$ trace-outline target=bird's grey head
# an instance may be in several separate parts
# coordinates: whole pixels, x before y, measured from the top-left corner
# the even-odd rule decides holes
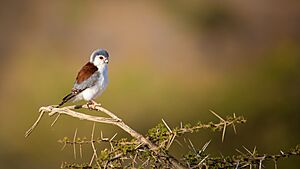
[[[95,50],[91,55],[90,58],[90,62],[94,64],[96,66],[98,66],[108,64],[109,60],[109,55],[107,51],[103,49],[99,49]]]

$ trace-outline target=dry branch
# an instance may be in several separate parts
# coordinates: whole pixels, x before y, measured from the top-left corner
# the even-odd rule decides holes
[[[85,103],[85,105],[78,105],[68,106],[60,108],[57,108],[56,105],[42,107],[39,109],[40,115],[39,117],[32,127],[25,133],[25,137],[28,137],[35,127],[36,127],[44,113],[48,113],[49,116],[54,116],[52,115],[58,114],[58,118],[60,115],[67,115],[81,120],[85,120],[95,122],[115,125],[119,127],[125,131],[142,144],[146,146],[158,156],[158,157],[168,161],[174,168],[186,168],[186,167],[182,165],[179,161],[167,153],[165,152],[160,151],[160,148],[142,135],[131,128],[113,113],[99,105],[96,105],[92,107],[88,107]],[[74,111],[76,109],[81,109],[81,108],[98,111],[106,113],[106,114],[111,117],[108,118],[89,115]],[[53,124],[54,124],[57,119],[57,118],[56,118]]]
[[[73,145],[74,156],[76,157],[76,144],[80,146],[80,156],[82,156],[81,144],[91,144],[93,150],[93,154],[90,163],[85,165],[69,164],[65,163],[61,167],[72,168],[82,168],[83,166],[89,168],[97,167],[101,168],[102,167],[106,168],[118,166],[124,164],[124,160],[132,160],[129,164],[133,167],[140,162],[142,168],[152,163],[158,164],[158,166],[152,165],[149,167],[187,168],[173,157],[166,152],[174,141],[178,141],[176,138],[182,136],[187,133],[193,133],[198,131],[201,129],[211,129],[214,131],[220,131],[222,134],[222,142],[224,139],[225,133],[227,128],[232,127],[235,133],[236,133],[235,125],[244,123],[247,121],[241,116],[234,115],[223,118],[216,113],[211,111],[219,120],[219,122],[215,122],[203,123],[199,122],[194,125],[180,123],[180,127],[170,128],[166,121],[162,119],[162,123],[160,123],[155,127],[149,130],[146,137],[132,129],[113,113],[97,104],[91,108],[86,105],[70,106],[58,108],[54,104],[53,106],[41,107],[39,117],[30,129],[26,132],[25,137],[29,136],[29,135],[37,125],[45,112],[50,116],[57,115],[51,126],[54,125],[58,118],[62,115],[66,115],[80,119],[94,122],[91,136],[91,140],[76,138],[77,134],[77,128],[72,140],[70,140],[66,137],[60,142],[63,143],[63,148],[68,144]],[[191,151],[187,154],[180,161],[190,168],[208,168],[212,167],[221,168],[243,168],[247,167],[254,168],[263,168],[263,161],[274,161],[276,167],[277,163],[277,160],[290,157],[291,156],[300,156],[300,144],[295,148],[285,152],[280,151],[280,154],[275,154],[271,155],[265,154],[258,154],[256,148],[254,148],[253,152],[244,147],[246,154],[239,150],[240,155],[236,155],[224,157],[213,157],[205,153],[205,149],[209,146],[210,141],[205,144],[199,151],[188,138],[188,142],[184,137],[184,140]],[[94,138],[95,122],[116,125],[131,135],[134,139],[127,141],[128,139],[114,140],[116,134],[110,138],[103,138],[102,130],[101,133],[100,138]],[[85,114],[75,111],[77,109],[88,109],[103,112],[110,117],[100,117]],[[108,142],[111,147],[110,151],[106,149],[102,151],[98,154],[94,144],[94,143]],[[95,161],[96,165],[92,166],[93,161]],[[106,154],[109,158],[103,158]]]

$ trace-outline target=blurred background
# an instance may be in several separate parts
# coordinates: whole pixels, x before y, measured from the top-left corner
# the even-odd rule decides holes
[[[62,97],[69,92],[79,69],[87,62],[92,51],[97,48],[106,48],[110,54],[109,75],[110,83],[106,91],[97,100],[105,107],[114,112],[131,127],[144,134],[163,119],[172,127],[179,126],[180,122],[187,123],[218,121],[208,110],[211,109],[223,116],[233,114],[242,115],[249,121],[244,125],[238,126],[238,132],[236,136],[231,129],[227,131],[224,143],[221,142],[221,133],[214,133],[204,130],[196,134],[185,136],[192,140],[197,149],[211,139],[212,141],[207,151],[212,155],[230,155],[243,146],[252,149],[256,146],[260,153],[279,153],[279,150],[288,150],[300,142],[300,105],[300,2],[295,0],[279,1],[264,0],[244,1],[198,1],[194,0],[188,1],[179,0],[171,1],[81,1],[77,0],[55,1],[45,1],[31,0],[23,1],[1,1],[0,10],[0,68],[1,74],[0,93],[0,168],[59,168],[62,161],[75,162],[89,162],[92,155],[90,146],[83,147],[83,159],[74,159],[71,147],[66,147],[64,151],[60,150],[62,146],[56,141],[66,136],[72,138],[77,127],[79,137],[90,137],[92,123],[79,120],[64,116],[59,118],[54,127],[49,127],[53,120],[46,115],[29,138],[24,139],[24,133],[37,118],[39,107],[59,103]],[[117,138],[131,137],[114,126],[97,124],[95,134],[99,136],[101,130],[107,138],[118,132]],[[279,161],[278,168],[300,168],[300,157]],[[175,143],[170,152],[180,158],[180,153],[187,152]],[[103,114],[86,112],[95,115]],[[272,163],[266,166],[273,167]]]

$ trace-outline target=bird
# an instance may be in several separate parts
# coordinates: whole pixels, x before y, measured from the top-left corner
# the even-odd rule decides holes
[[[87,105],[90,109],[91,106],[95,106],[97,103],[93,100],[97,97],[101,95],[106,88],[108,84],[108,70],[109,56],[108,52],[104,49],[95,49],[90,56],[90,60],[82,67],[78,73],[72,89],[70,93],[65,96],[62,100],[62,102],[56,107],[59,107],[69,101],[73,101],[74,102],[82,100],[88,101]]]

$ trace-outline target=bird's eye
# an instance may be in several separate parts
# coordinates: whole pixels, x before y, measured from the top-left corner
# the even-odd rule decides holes
[[[102,56],[99,57],[101,61],[103,58]]]

